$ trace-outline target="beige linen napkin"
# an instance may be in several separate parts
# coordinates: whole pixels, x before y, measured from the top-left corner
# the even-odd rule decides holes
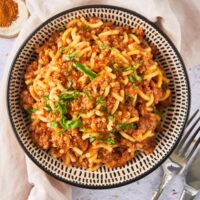
[[[200,1],[198,0],[169,0],[171,8],[176,15],[181,29],[181,47],[180,51],[183,58],[188,69],[196,66],[200,63]]]
[[[67,9],[77,6],[89,4],[108,4],[131,9],[145,16],[153,22],[157,21],[157,17],[162,17],[162,26],[164,30],[171,38],[178,48],[180,48],[181,37],[179,24],[167,1],[153,0],[110,0],[78,0],[71,1],[55,0],[27,0],[26,2],[30,12],[30,17],[24,25],[11,51],[4,71],[4,75],[0,85],[1,88],[0,93],[0,168],[0,199],[3,200],[59,200],[72,200],[71,189],[69,185],[62,183],[47,175],[40,169],[27,157],[25,155],[17,141],[12,131],[9,121],[6,108],[6,93],[8,74],[13,59],[19,47],[29,34],[41,23],[55,14]]]

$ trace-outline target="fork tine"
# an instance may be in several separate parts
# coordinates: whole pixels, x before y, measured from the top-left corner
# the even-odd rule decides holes
[[[192,142],[195,138],[198,133],[198,131],[197,131],[200,127],[192,134],[192,135],[190,139],[188,139],[190,140],[186,142],[185,141],[184,146],[181,150],[181,152],[184,152],[182,153],[186,152],[188,147]],[[191,128],[192,130],[190,130],[186,133],[189,135],[191,134],[188,134],[192,132],[190,131],[192,131],[200,119],[200,116],[195,123]]]
[[[197,141],[196,140],[195,144],[188,155],[186,157],[187,162],[192,156],[192,155],[200,143],[200,136]],[[198,133],[200,130],[200,125],[196,131]]]
[[[182,146],[186,141],[190,134],[193,130],[198,122],[200,121],[200,117],[198,117],[198,118],[189,130],[187,131],[182,139],[179,144],[177,148],[177,151],[179,151]],[[189,142],[186,143],[188,144],[193,140],[196,135],[193,135],[191,139],[190,138]]]
[[[195,112],[190,118],[186,124],[186,128],[188,126],[197,114],[199,111],[199,110],[198,108]]]

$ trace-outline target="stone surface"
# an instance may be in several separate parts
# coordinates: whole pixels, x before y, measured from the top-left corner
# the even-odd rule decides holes
[[[138,181],[134,183],[119,188],[104,190],[96,190],[84,189],[76,187],[72,187],[73,195],[73,200],[150,200],[154,192],[157,188],[161,180],[162,176],[162,168],[160,167],[149,175]],[[199,65],[194,67],[190,70],[188,70],[191,88],[191,114],[198,108],[200,108],[200,62]],[[180,196],[181,192],[183,188],[183,179],[180,177],[176,177],[166,189],[159,200],[178,200]],[[0,39],[0,80],[1,80],[6,61],[8,54],[13,46],[14,39]],[[200,200],[200,195],[195,199]]]

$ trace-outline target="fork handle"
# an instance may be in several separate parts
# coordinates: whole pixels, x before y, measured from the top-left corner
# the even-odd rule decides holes
[[[180,200],[194,200],[194,199],[196,196],[198,192],[199,191],[197,191],[191,187],[187,185],[185,185],[184,190],[183,190],[181,195]]]
[[[155,192],[153,198],[152,196],[152,200],[158,200],[161,195],[161,194],[163,191],[166,185],[170,182],[173,177],[173,176],[168,174],[164,174],[161,182],[157,191]]]

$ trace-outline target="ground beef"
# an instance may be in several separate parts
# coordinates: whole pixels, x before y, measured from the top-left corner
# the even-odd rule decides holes
[[[121,148],[119,152],[116,148],[115,152],[109,153],[108,152],[103,155],[103,159],[105,163],[106,166],[110,168],[123,166],[126,162],[132,158],[131,154],[127,151],[120,152],[122,151]]]
[[[33,105],[35,102],[35,101],[28,90],[26,89],[22,91],[21,96],[21,103],[22,107],[26,110],[31,109]]]
[[[151,113],[146,114],[144,115],[146,116],[140,117],[140,119],[138,123],[138,129],[146,131],[150,130],[154,131],[158,125],[160,121],[160,117],[158,115]]]
[[[72,139],[72,143],[74,147],[78,147],[79,148],[83,151],[86,151],[88,147],[89,143],[88,144],[88,140],[82,140],[82,134],[77,131],[79,130],[74,129],[72,134],[73,134]]]
[[[38,61],[35,61],[29,65],[28,66],[26,70],[25,77],[25,78],[30,79],[30,78],[34,78],[35,76],[34,72],[38,69]]]
[[[49,148],[51,143],[50,144],[51,130],[45,125],[47,124],[40,121],[36,121],[31,124],[29,129],[31,137],[34,143],[35,143],[40,147],[44,149],[48,149]]]
[[[154,97],[154,100],[155,104],[158,104],[160,98],[162,97],[163,93],[162,88],[158,88],[153,80],[152,82],[151,80],[150,84],[152,88]]]

